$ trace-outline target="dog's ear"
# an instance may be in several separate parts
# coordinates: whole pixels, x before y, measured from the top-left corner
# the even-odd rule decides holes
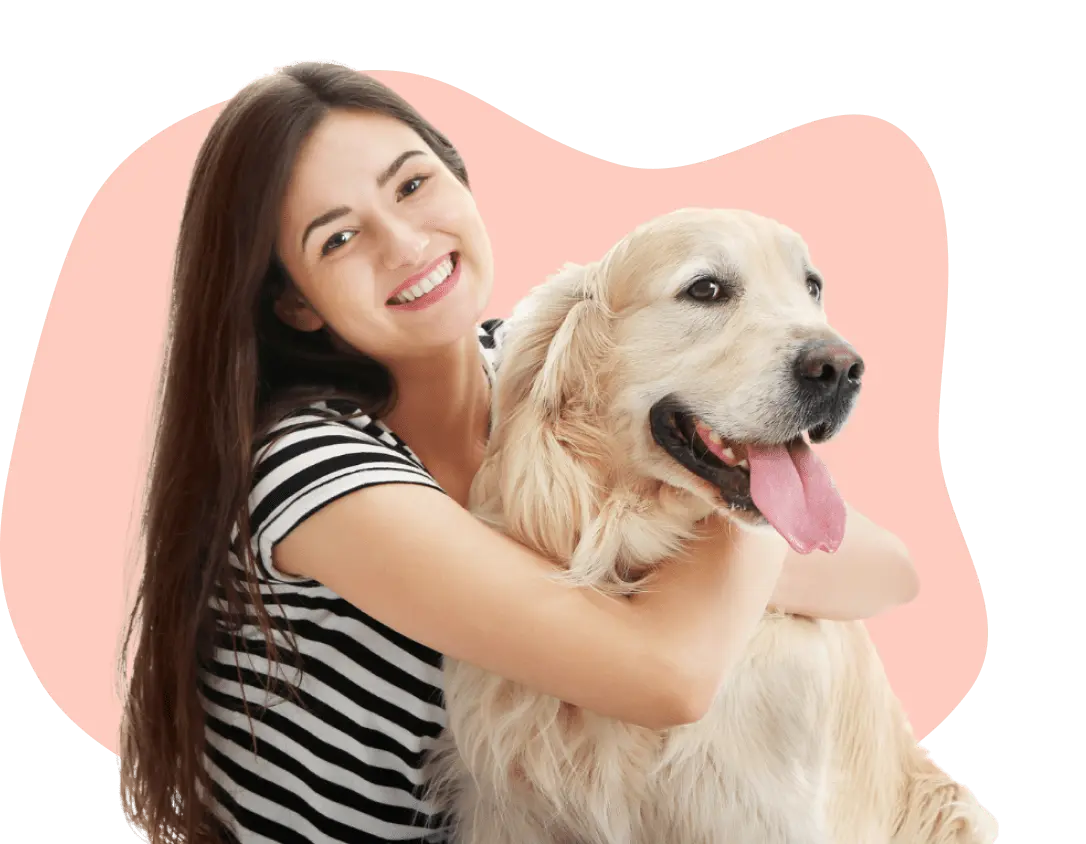
[[[609,443],[599,424],[605,417],[598,404],[603,368],[611,358],[612,316],[602,296],[596,268],[567,265],[546,282],[530,291],[507,321],[494,400],[495,412],[490,454],[476,478],[472,496],[480,514],[501,506],[508,530],[519,539],[562,560],[569,560],[580,534],[598,510],[599,471],[608,465]],[[548,501],[548,507],[527,507],[528,502]]]
[[[506,374],[505,409],[527,402],[534,404],[534,413],[540,420],[557,421],[572,404],[587,409],[594,408],[598,397],[601,369],[610,360],[612,316],[601,290],[598,267],[567,264],[544,284],[534,289],[517,307],[510,319],[509,333],[511,337],[509,359],[515,361],[518,372]]]

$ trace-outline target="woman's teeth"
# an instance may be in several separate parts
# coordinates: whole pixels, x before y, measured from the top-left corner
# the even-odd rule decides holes
[[[413,286],[402,291],[390,300],[394,304],[407,304],[424,295],[431,292],[447,280],[451,274],[454,267],[454,263],[451,255],[422,280],[418,282]]]

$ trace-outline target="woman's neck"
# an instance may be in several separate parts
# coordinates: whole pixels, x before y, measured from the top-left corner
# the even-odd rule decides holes
[[[480,457],[486,443],[489,422],[490,388],[477,336],[473,334],[435,354],[417,359],[407,359],[388,364],[396,384],[396,404],[383,421],[406,442],[425,464],[461,467]]]

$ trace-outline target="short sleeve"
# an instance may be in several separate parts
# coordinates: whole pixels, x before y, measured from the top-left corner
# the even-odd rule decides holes
[[[280,571],[274,565],[272,554],[273,548],[303,521],[326,505],[349,493],[366,487],[394,483],[418,484],[443,491],[436,481],[388,429],[366,417],[357,417],[348,421],[328,419],[315,409],[289,417],[272,431],[270,443],[257,452],[254,467],[254,478],[249,500],[250,525],[254,552],[269,579],[292,582],[306,581]]]

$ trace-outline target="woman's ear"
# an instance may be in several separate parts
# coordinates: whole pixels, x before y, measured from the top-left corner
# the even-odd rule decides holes
[[[275,301],[274,308],[276,315],[287,325],[297,330],[305,332],[312,332],[321,329],[324,325],[323,319],[315,312],[304,298],[292,285],[288,284],[285,290]]]

